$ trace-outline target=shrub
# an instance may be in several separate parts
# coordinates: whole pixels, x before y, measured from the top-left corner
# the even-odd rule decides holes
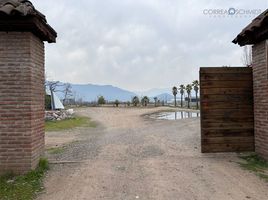
[[[117,107],[118,107],[120,102],[118,101],[120,100],[115,100],[115,102],[114,102],[116,106]]]
[[[130,104],[130,101],[127,101],[127,106],[130,106],[131,102]]]
[[[98,104],[101,105],[105,104],[106,102],[104,97],[103,96],[99,96],[101,97],[98,97]]]

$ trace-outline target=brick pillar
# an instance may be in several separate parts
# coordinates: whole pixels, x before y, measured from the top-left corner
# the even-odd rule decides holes
[[[36,167],[41,156],[42,156],[44,147],[44,42],[31,33],[22,33],[16,32],[8,33],[0,32],[0,161],[0,172],[12,171],[20,174]]]
[[[263,157],[268,160],[268,70],[267,61],[266,54],[267,56],[266,49],[266,45],[265,41],[261,41],[263,42],[258,43],[253,46],[253,65],[254,99],[254,106],[255,136],[255,140],[256,152]]]
[[[0,1],[0,96],[0,174],[7,172],[13,172],[19,174],[24,173],[36,167],[44,151],[44,85],[44,41],[55,42],[57,34],[47,23],[45,16],[36,10],[30,1],[12,0]]]

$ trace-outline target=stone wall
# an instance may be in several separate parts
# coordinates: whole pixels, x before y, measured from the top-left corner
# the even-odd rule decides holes
[[[267,56],[266,42],[264,41],[253,46],[253,76],[254,88],[253,86],[254,94],[254,117],[255,125],[254,123],[255,129],[255,144],[256,152],[268,160],[268,71],[267,60],[266,56]]]
[[[0,32],[0,173],[12,171],[16,173],[23,173],[35,168],[37,165],[40,157],[43,153],[44,147],[44,43],[36,36],[29,32],[22,33],[20,32]]]

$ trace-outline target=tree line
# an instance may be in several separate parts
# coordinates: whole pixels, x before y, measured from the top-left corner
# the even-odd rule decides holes
[[[187,84],[186,86],[182,84],[178,87],[174,86],[172,89],[172,93],[174,97],[174,106],[177,107],[177,96],[178,92],[180,93],[181,101],[181,107],[183,107],[183,98],[186,91],[187,97],[187,108],[190,108],[191,97],[191,93],[193,89],[195,92],[196,104],[196,108],[199,109],[199,101],[198,97],[199,89],[199,82],[200,81],[196,80],[191,83],[192,84]]]
[[[150,102],[150,100],[148,96],[145,96],[140,99],[138,96],[133,96],[135,97],[132,97],[131,101],[128,101],[123,104],[127,104],[125,105],[129,106],[132,104],[135,107],[137,107],[140,103],[141,105],[146,107]],[[103,96],[99,96],[97,101],[98,105],[103,105],[107,103],[105,102],[107,102]],[[113,102],[116,107],[118,107],[120,103],[120,101],[118,100],[116,100]]]
[[[50,97],[46,96],[46,108],[54,109],[53,100],[53,92],[61,92],[64,94],[62,100],[64,105],[73,104],[79,104],[79,99],[77,102],[75,99],[75,94],[72,90],[71,84],[67,83],[68,84],[61,84],[60,82],[56,81],[46,81],[46,86],[50,91],[52,95]],[[199,100],[198,96],[199,90],[199,82],[200,81],[196,80],[191,83],[192,84],[187,84],[186,86],[182,84],[178,87],[174,86],[172,89],[172,93],[174,97],[174,106],[177,107],[177,96],[179,92],[181,100],[180,103],[182,104],[179,106],[183,107],[184,98],[183,100],[183,98],[186,93],[187,95],[188,96],[184,99],[187,101],[187,108],[190,108],[192,90],[195,90],[196,106],[197,110],[199,107]],[[145,107],[149,105],[149,104],[153,102],[150,102],[150,98],[148,96],[144,96],[140,98],[137,96],[135,96],[129,101],[123,103],[127,106],[129,106],[132,104],[135,108],[139,105],[141,105]],[[104,97],[105,96],[98,96],[96,104],[99,105],[103,105],[107,103],[107,102]],[[164,100],[162,102],[156,97],[153,98],[154,102],[154,106],[162,105],[163,107],[165,104]],[[112,102],[108,102],[111,103],[118,107],[121,102],[118,100],[116,100]],[[62,90],[58,90],[59,86]],[[82,101],[81,99],[81,103],[83,103]]]

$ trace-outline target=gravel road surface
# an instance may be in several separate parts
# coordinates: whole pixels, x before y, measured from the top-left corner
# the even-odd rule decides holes
[[[200,154],[200,123],[199,118],[186,119],[174,121],[148,119],[144,114],[160,110],[164,108],[143,109],[139,108],[86,108],[76,111],[81,115],[90,117],[99,125],[95,128],[82,128],[56,133],[46,133],[47,148],[57,145],[63,145],[69,143],[63,153],[56,155],[48,155],[53,164],[45,180],[45,191],[39,196],[40,200],[125,200],[141,199],[146,200],[242,200],[246,199],[259,200],[268,200],[268,184],[250,172],[241,169],[237,163],[239,159],[235,153],[205,154]]]

